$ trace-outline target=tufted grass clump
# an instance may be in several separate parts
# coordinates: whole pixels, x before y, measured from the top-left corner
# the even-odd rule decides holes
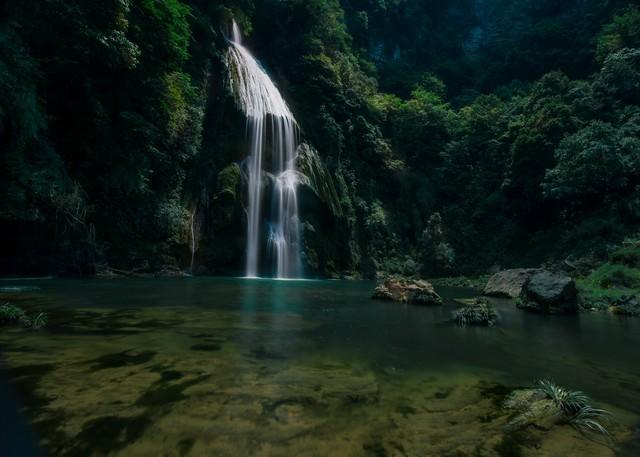
[[[20,325],[26,328],[31,328],[37,330],[45,327],[48,322],[48,317],[46,313],[40,312],[32,317],[27,314],[23,309],[17,306],[6,303],[0,306],[0,326],[5,325]]]
[[[496,323],[499,317],[498,314],[491,304],[485,298],[480,298],[473,301],[475,302],[457,310],[453,314],[453,320],[459,327],[478,326],[484,326],[493,327]]]
[[[591,399],[584,393],[580,391],[572,391],[558,385],[552,381],[547,379],[538,381],[538,385],[537,389],[546,395],[549,399],[553,400],[562,411],[570,424],[579,431],[583,433],[598,433],[610,437],[610,434],[603,422],[607,422],[611,418],[612,414],[606,410],[592,407]]]

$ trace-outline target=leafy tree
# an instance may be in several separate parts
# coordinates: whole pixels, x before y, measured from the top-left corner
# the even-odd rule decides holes
[[[549,197],[566,201],[566,205],[587,208],[604,204],[613,204],[620,198],[626,197],[640,185],[640,110],[633,108],[621,113],[618,126],[599,121],[593,121],[582,129],[562,141],[555,153],[557,165],[547,172],[543,186],[545,194]]]
[[[596,57],[599,62],[604,62],[609,55],[625,48],[640,48],[640,8],[636,5],[630,5],[613,16],[613,21],[604,26],[598,37],[597,44]]]

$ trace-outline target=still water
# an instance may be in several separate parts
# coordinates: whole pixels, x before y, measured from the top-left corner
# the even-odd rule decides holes
[[[3,370],[0,380],[0,443],[3,457],[39,455],[66,456],[503,456],[638,455],[640,415],[640,320],[597,314],[574,316],[544,316],[518,311],[510,301],[496,301],[501,320],[495,328],[458,328],[447,323],[459,300],[474,297],[477,291],[459,288],[438,288],[447,301],[444,307],[426,308],[370,300],[372,282],[322,281],[284,281],[197,277],[193,278],[0,281],[2,286],[31,286],[37,289],[1,292],[0,301],[49,312],[50,324],[42,331],[0,329],[0,354]],[[597,405],[615,412],[615,421],[611,426],[615,441],[608,443],[582,436],[567,424],[547,431],[531,430],[515,437],[504,432],[507,416],[500,404],[512,389],[530,386],[540,378],[551,378],[566,387],[587,392]]]

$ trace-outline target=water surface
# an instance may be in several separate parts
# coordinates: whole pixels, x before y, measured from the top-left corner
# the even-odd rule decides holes
[[[444,307],[426,308],[370,300],[372,282],[322,281],[281,281],[199,277],[167,279],[79,280],[25,280],[19,284],[40,289],[2,295],[2,300],[50,312],[50,326],[42,332],[2,329],[0,339],[5,372],[47,453],[62,456],[142,456],[146,455],[205,456],[284,456],[553,455],[637,455],[637,427],[640,422],[640,321],[596,313],[576,316],[545,316],[520,312],[508,301],[496,301],[502,320],[496,328],[457,328],[445,323],[457,305],[453,300],[476,296],[472,289],[440,288],[439,292],[448,299]],[[539,378],[551,378],[568,387],[588,392],[597,403],[616,412],[615,445],[603,446],[566,426],[515,438],[503,432],[506,417],[499,404],[511,389],[530,385]],[[3,409],[13,409],[4,397],[0,396]]]

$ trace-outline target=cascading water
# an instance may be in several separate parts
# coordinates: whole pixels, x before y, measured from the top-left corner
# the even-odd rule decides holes
[[[275,175],[272,197],[272,205],[268,225],[267,252],[272,258],[276,276],[281,279],[299,278],[301,274],[300,243],[297,195],[297,175],[295,162],[299,131],[296,120],[282,96],[263,68],[243,45],[240,30],[234,20],[229,52],[231,79],[237,103],[246,116],[251,150],[247,159],[248,179],[248,198],[246,272],[246,277],[257,277],[259,273],[260,255],[263,238],[261,234],[263,190],[263,158],[268,152],[268,144],[271,148],[272,166],[271,172]]]

